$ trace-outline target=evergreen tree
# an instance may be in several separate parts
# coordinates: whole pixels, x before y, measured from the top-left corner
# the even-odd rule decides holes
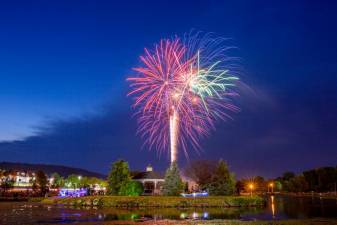
[[[165,180],[163,186],[163,194],[169,196],[176,196],[183,192],[184,188],[184,184],[181,179],[179,171],[179,169],[176,162],[173,162],[170,167],[170,168],[167,169],[165,176]]]
[[[230,172],[226,163],[221,159],[220,159],[217,165],[217,167],[213,176],[212,177],[211,181],[207,187],[210,195],[230,195],[234,194],[235,190],[235,183],[234,174],[230,173]]]
[[[129,171],[129,166],[127,162],[123,160],[118,160],[112,164],[112,167],[110,173],[108,177],[108,194],[113,195],[119,195],[125,192],[121,188],[126,188],[131,179]]]

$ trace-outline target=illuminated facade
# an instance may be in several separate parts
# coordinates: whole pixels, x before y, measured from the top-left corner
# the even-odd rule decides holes
[[[158,172],[156,172],[154,171],[152,166],[150,165],[148,165],[145,172],[141,172],[137,173],[136,172],[132,179],[139,182],[143,184],[144,190],[144,195],[157,195],[161,194],[162,186],[164,182],[164,175]]]
[[[2,177],[0,177],[0,183],[4,182],[6,179],[7,181],[9,180],[13,182],[13,187],[12,191],[29,190],[33,189],[32,188],[33,183],[36,178],[36,174],[34,172],[24,171],[8,171],[6,174],[6,171],[2,170]],[[46,175],[48,179],[49,183],[52,183],[53,178],[48,178],[48,176]]]
[[[14,172],[15,175],[13,177],[14,183],[14,187],[31,187],[33,182],[35,179],[35,173],[25,172]]]

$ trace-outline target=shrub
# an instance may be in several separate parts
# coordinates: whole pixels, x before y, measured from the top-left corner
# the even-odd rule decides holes
[[[143,191],[143,187],[141,183],[136,181],[131,181],[126,184],[127,185],[122,186],[120,190],[119,195],[126,196],[138,196],[142,194],[144,190]]]

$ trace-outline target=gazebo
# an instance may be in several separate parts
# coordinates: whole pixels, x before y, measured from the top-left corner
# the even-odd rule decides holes
[[[145,172],[136,172],[133,177],[133,180],[140,182],[143,185],[144,189],[144,195],[157,195],[161,193],[161,188],[164,181],[164,175],[158,172],[156,172],[154,171],[152,166],[150,165],[148,165]]]

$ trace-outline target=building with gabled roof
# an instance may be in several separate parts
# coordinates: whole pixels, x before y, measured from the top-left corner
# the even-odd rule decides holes
[[[135,172],[133,173],[133,177],[132,179],[139,182],[143,184],[144,190],[144,195],[157,195],[161,194],[161,192],[164,180],[164,174],[161,173],[153,170],[153,167],[149,164],[146,168],[146,172]]]

